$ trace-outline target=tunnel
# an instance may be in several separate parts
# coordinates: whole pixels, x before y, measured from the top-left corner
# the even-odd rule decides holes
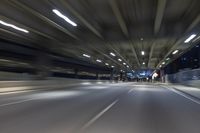
[[[0,0],[0,133],[200,133],[200,35],[200,0]]]

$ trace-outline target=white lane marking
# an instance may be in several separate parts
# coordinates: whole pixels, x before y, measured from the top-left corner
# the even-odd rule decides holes
[[[85,130],[87,128],[91,125],[105,113],[113,106],[119,101],[118,99],[116,100],[109,105],[99,113],[89,121],[81,128],[81,130]]]
[[[186,94],[182,93],[172,88],[165,87],[166,88],[174,92],[174,93],[178,94],[186,98],[186,99],[190,100],[195,103],[200,105],[200,101],[196,100],[188,96]],[[163,86],[164,87],[164,86]]]
[[[6,106],[11,105],[22,103],[29,101],[36,100],[35,98],[33,99],[28,99],[19,101],[13,102],[2,104],[1,103],[0,107],[2,107]]]
[[[132,89],[131,89],[127,92],[130,93],[134,90]]]

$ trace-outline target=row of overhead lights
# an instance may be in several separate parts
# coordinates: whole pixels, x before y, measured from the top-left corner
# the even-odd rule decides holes
[[[87,58],[91,58],[91,56],[87,54],[85,54],[81,55]],[[96,59],[96,62],[101,63],[102,63],[102,60],[98,59]],[[107,63],[104,64],[107,66],[109,66],[109,64]],[[111,67],[113,68],[116,67],[112,65]]]
[[[195,35],[197,34],[193,34],[189,36],[184,42],[184,43],[188,43],[197,36]],[[179,51],[178,49],[177,49],[173,51],[172,54],[173,55],[177,54]],[[161,66],[166,64],[164,60],[162,63],[163,64],[159,66],[160,68],[163,67]],[[170,60],[169,56],[167,59],[166,57],[166,61]]]
[[[29,31],[25,29],[22,28],[10,23],[6,22],[2,20],[0,20],[0,24],[10,28],[12,28],[19,31],[26,33],[29,33]],[[59,11],[60,10],[54,9],[51,11],[53,12],[58,16],[63,19],[67,22],[73,26],[77,26],[77,24],[71,20],[66,16]]]
[[[110,52],[110,55],[114,57],[116,57],[116,55],[112,52]],[[128,68],[130,67],[124,62],[123,61],[123,65],[127,67]],[[122,62],[122,59],[118,58],[118,61],[121,62]]]
[[[141,55],[144,56],[145,54],[145,52],[143,51],[141,51]],[[141,63],[144,65],[145,65],[145,62]]]
[[[61,13],[61,12],[56,9],[51,10],[57,15],[65,20],[65,21],[74,26],[77,26],[77,24],[72,21],[67,17]],[[92,56],[85,54],[82,55],[85,57],[89,58]],[[96,62],[101,63],[102,63],[102,60],[98,59],[96,59]],[[110,55],[114,57],[116,56],[114,53],[110,52]],[[122,59],[118,58],[118,61],[121,62],[122,62]],[[107,66],[109,66],[109,64],[107,63],[104,64]],[[111,67],[113,68],[116,67],[112,65]],[[128,64],[126,67],[129,68]],[[125,65],[126,65],[126,63],[122,63]]]

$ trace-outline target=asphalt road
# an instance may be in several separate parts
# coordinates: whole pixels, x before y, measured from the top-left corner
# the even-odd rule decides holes
[[[146,84],[120,83],[118,84],[102,84],[74,86],[73,87],[54,90],[37,91],[14,93],[0,94],[0,133],[200,133],[200,104],[191,98],[182,95],[173,90],[162,87],[160,85]]]

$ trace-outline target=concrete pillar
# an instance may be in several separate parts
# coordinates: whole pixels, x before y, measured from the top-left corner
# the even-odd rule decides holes
[[[75,78],[78,78],[78,71],[79,71],[76,67],[74,70]]]
[[[110,80],[113,80],[114,70],[113,68],[110,74]]]
[[[39,51],[37,55],[36,60],[33,65],[35,66],[36,72],[37,76],[36,74],[36,79],[45,79],[50,76],[51,76],[51,72],[50,71],[52,64],[50,56],[46,53],[41,51]]]
[[[96,78],[98,81],[99,77],[99,74],[97,72],[96,74]]]

